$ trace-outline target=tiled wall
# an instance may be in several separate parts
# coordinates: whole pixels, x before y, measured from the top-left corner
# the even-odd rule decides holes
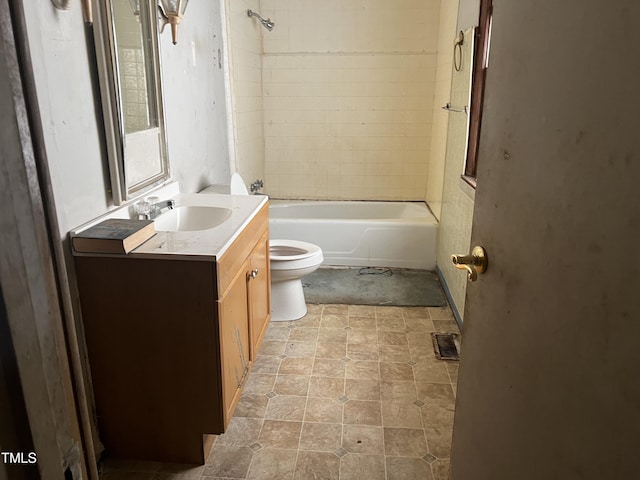
[[[455,268],[450,259],[450,254],[466,254],[470,252],[471,229],[474,204],[474,190],[461,179],[465,164],[468,127],[468,116],[463,113],[451,113],[449,116],[444,175],[441,216],[438,235],[437,256],[437,263],[451,295],[455,309],[463,316],[467,281],[466,273]],[[472,31],[468,29],[465,33],[465,42],[463,48],[462,71],[453,73],[451,93],[451,104],[456,107],[469,105],[471,82]]]
[[[270,18],[277,24],[272,32],[264,32],[263,83],[266,175],[265,188],[270,195],[281,198],[345,199],[389,199],[424,200],[427,182],[440,12],[440,0],[405,0],[399,1],[367,0],[363,2],[278,0],[261,0],[262,15]]]
[[[232,169],[239,172],[247,184],[258,178],[264,178],[264,145],[263,122],[262,79],[261,57],[263,49],[262,45],[261,26],[247,16],[247,9],[259,11],[259,0],[226,0],[226,5],[231,88],[231,106],[233,126],[232,163]]]
[[[440,220],[441,214],[444,172],[449,113],[441,108],[445,104],[450,101],[453,60],[453,48],[456,35],[456,27],[458,11],[458,0],[446,0],[441,2],[436,76],[434,98],[434,103],[431,138],[431,143],[426,192],[426,200],[436,217]]]

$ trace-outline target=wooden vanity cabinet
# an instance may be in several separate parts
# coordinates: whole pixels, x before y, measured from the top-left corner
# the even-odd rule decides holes
[[[270,316],[268,233],[268,206],[265,205],[226,251],[216,260],[191,258],[187,260],[177,256],[149,259],[134,256],[76,256],[75,260],[83,321],[95,398],[100,435],[108,454],[112,457],[201,464],[205,461],[212,443],[211,435],[223,433],[228,425],[259,347]]]

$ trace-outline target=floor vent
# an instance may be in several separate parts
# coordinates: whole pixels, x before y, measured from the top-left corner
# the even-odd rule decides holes
[[[444,333],[432,333],[432,337],[436,358],[442,360],[459,361],[460,341],[460,334]]]

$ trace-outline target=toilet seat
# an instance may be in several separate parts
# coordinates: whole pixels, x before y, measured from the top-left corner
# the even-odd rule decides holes
[[[287,270],[305,268],[317,265],[322,262],[322,250],[317,245],[302,241],[275,239],[270,241],[269,251],[270,250],[271,270]]]

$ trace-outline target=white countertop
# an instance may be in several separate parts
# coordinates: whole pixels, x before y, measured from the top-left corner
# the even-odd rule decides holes
[[[73,253],[78,256],[115,256],[135,258],[157,258],[168,259],[172,257],[182,260],[214,260],[219,259],[268,200],[268,196],[258,195],[195,194],[179,193],[171,196],[176,203],[176,207],[183,206],[209,206],[227,208],[232,211],[230,217],[221,224],[209,230],[173,232],[157,231],[154,236],[126,255],[102,254],[87,254]]]

